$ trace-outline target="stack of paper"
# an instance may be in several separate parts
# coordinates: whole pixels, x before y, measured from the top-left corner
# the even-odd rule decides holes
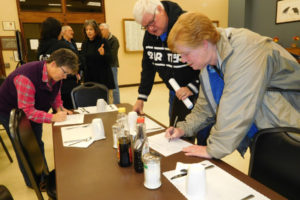
[[[81,107],[77,107],[79,108],[73,111],[84,114],[91,114],[98,113],[107,112],[118,111],[118,107],[117,109],[116,105],[112,104],[108,104],[110,105],[106,105],[106,111],[98,111],[96,106]]]
[[[206,169],[206,196],[205,200],[240,200],[246,197],[252,196],[251,200],[268,200],[268,198],[239,180],[222,169],[215,165],[213,168]],[[175,170],[164,172],[163,174],[187,199],[193,199],[186,194],[186,184],[185,186],[187,176],[182,176],[182,177],[171,180],[171,177],[177,175],[180,170],[176,169]],[[206,160],[206,161],[199,162],[205,166],[213,165],[214,164]],[[185,169],[187,169],[189,164],[187,164]],[[182,164],[178,166],[183,166]]]
[[[153,136],[148,137],[149,145],[151,148],[158,152],[166,157],[168,156],[179,152],[184,148],[188,146],[191,146],[192,144],[185,141],[181,139],[174,139],[170,141],[165,136],[165,132],[162,133],[153,135]]]
[[[84,124],[82,125],[70,126],[66,127],[62,127],[61,130],[62,136],[63,146],[68,147],[76,147],[85,148],[91,145],[95,140],[96,135],[93,132],[92,124]],[[100,137],[97,138],[101,139],[103,139],[106,137],[104,136]]]
[[[72,124],[82,124],[84,121],[84,115],[82,114],[74,114],[70,115],[67,115],[67,119],[65,121],[59,122],[55,122],[54,125],[55,126],[69,125]]]
[[[146,129],[146,133],[149,133],[157,131],[162,130],[165,128],[163,127],[149,118],[147,117],[145,117],[145,123]]]

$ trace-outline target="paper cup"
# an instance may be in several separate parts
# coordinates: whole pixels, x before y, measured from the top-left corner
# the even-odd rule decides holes
[[[107,109],[107,104],[105,100],[103,99],[98,99],[97,102],[97,111],[100,112],[105,112]]]
[[[186,192],[188,196],[194,199],[195,198],[199,199],[200,200],[204,200],[206,196],[206,174],[205,169],[203,165],[199,163],[200,164],[194,164],[190,165],[188,169],[188,173],[186,179]]]
[[[103,123],[101,118],[95,118],[94,120],[93,118],[92,124],[94,139],[95,140],[99,140],[105,138],[105,135]]]
[[[136,128],[136,124],[138,116],[137,112],[133,111],[132,111],[128,113],[128,123],[130,131],[131,134],[134,135],[135,135]]]

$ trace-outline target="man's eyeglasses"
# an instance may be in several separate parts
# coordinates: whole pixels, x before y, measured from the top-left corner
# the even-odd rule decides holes
[[[142,31],[143,30],[147,30],[150,26],[153,26],[155,22],[156,13],[156,9],[155,7],[153,18],[146,26],[141,26]]]
[[[65,75],[69,75],[71,73],[66,72],[61,66],[60,68],[64,74]]]

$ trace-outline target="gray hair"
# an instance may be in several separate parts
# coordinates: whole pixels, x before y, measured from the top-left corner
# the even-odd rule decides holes
[[[147,13],[149,13],[154,14],[154,13],[156,9],[156,13],[157,12],[156,8],[159,6],[162,6],[160,7],[164,8],[162,4],[159,0],[138,0],[135,4],[133,11],[133,15],[135,19],[136,22],[140,24],[142,23],[143,16]]]
[[[100,26],[108,30],[109,30],[109,25],[105,23],[102,23],[98,26]]]
[[[63,25],[65,26],[62,26],[61,33],[63,33],[69,28],[73,29],[70,27],[72,26],[67,25]]]

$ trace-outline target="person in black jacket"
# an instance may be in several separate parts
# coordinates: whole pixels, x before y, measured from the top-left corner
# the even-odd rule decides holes
[[[82,44],[81,51],[81,58],[83,67],[84,75],[84,82],[95,82],[106,85],[109,90],[109,103],[113,103],[112,89],[116,88],[115,87],[113,75],[110,65],[111,65],[112,59],[110,48],[108,41],[102,37],[100,30],[95,20],[86,20],[84,24],[84,29],[83,34],[84,32],[85,39]]]
[[[51,53],[58,49],[63,48],[71,49],[74,53],[78,54],[78,50],[76,53],[76,50],[72,49],[67,43],[61,40],[61,33],[62,27],[60,22],[56,19],[52,17],[48,17],[42,24],[40,37],[37,56],[38,60],[47,60],[50,56]],[[63,106],[68,109],[72,109],[73,107],[71,99],[71,93],[72,89],[78,85],[78,81],[76,75],[69,75],[66,77],[68,78],[63,80],[61,91],[61,94],[63,102]]]
[[[178,4],[169,1],[149,0],[138,0],[135,5],[133,11],[134,17],[137,23],[141,24],[146,31],[144,36],[143,45],[144,52],[143,53],[141,79],[138,92],[139,92],[138,100],[136,102],[134,106],[134,110],[142,114],[143,112],[144,101],[147,101],[148,96],[150,93],[153,85],[156,72],[158,72],[160,76],[170,91],[169,103],[170,103],[169,113],[170,119],[170,125],[173,125],[175,117],[178,116],[178,121],[182,121],[189,112],[190,114],[190,110],[186,108],[182,101],[188,97],[193,102],[197,98],[200,81],[199,80],[199,70],[197,71],[192,70],[187,64],[180,61],[180,55],[171,52],[168,47],[167,42],[168,34],[180,15],[184,12]],[[181,88],[176,93],[168,82],[170,78],[174,78]]]

